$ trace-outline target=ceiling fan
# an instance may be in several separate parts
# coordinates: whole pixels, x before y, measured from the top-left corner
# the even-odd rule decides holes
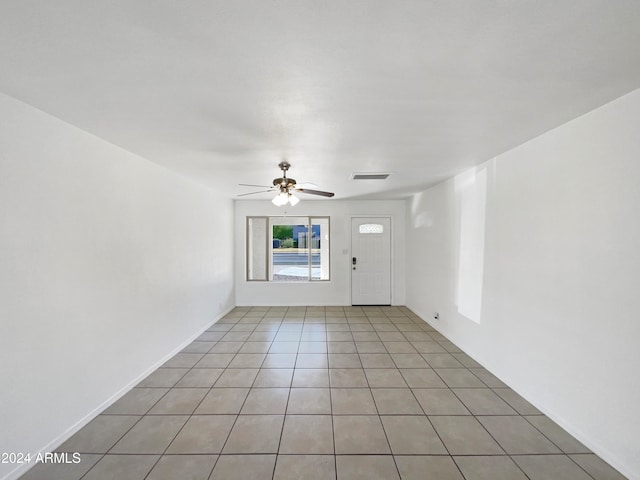
[[[273,180],[273,186],[268,186],[248,184],[238,184],[241,186],[246,186],[267,188],[267,190],[253,192],[237,195],[240,196],[246,196],[260,193],[271,192],[277,192],[276,197],[271,201],[277,206],[282,206],[288,203],[293,206],[297,204],[300,200],[293,194],[298,192],[302,193],[322,196],[327,197],[333,197],[335,193],[306,188],[297,184],[295,179],[287,177],[287,172],[291,166],[287,161],[282,161],[278,166],[282,171],[282,176]]]

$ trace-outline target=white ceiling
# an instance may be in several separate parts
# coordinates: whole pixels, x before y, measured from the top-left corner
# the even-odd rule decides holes
[[[636,0],[415,0],[229,0],[225,1],[123,0],[2,0],[0,7],[0,90],[115,144],[233,196],[252,190],[236,183],[268,184],[280,173],[276,165],[285,157],[293,164],[289,174],[300,182],[314,182],[320,189],[336,191],[336,198],[395,198],[423,188],[488,159],[640,86],[640,2]],[[385,182],[352,182],[351,172],[393,172]]]

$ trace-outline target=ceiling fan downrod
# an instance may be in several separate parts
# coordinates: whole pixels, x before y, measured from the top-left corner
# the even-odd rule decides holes
[[[278,166],[283,171],[283,177],[274,179],[273,181],[273,185],[280,188],[282,192],[283,191],[287,191],[296,185],[296,180],[292,178],[287,178],[286,174],[289,168],[290,168],[290,164],[286,161],[281,161]]]

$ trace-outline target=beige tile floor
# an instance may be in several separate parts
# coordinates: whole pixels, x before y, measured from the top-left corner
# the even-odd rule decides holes
[[[76,465],[39,465],[22,478],[26,479],[142,480],[325,479],[545,480],[622,479],[621,475],[405,307],[238,307],[63,444],[58,452],[81,452],[83,461]]]

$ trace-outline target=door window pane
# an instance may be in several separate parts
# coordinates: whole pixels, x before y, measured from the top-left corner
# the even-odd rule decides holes
[[[362,224],[360,225],[359,226],[359,233],[362,234],[381,234],[385,231],[383,225],[379,224]]]

